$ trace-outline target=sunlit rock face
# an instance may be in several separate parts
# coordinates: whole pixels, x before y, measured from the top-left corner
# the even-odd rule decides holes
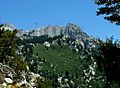
[[[29,33],[31,36],[35,36],[48,35],[50,37],[61,35],[62,27],[60,26],[50,26],[49,24],[49,26],[41,28],[39,28],[29,31]]]
[[[78,33],[79,35],[81,31],[79,26],[76,25],[71,23],[69,23],[65,26],[57,26],[59,25],[53,26],[49,25],[45,27],[35,28],[37,29],[27,30],[28,31],[24,30],[20,30],[18,34],[19,35],[23,35],[24,34],[32,36],[36,36],[47,35],[50,37],[52,37],[60,35],[68,35],[74,38],[74,37],[78,36]]]
[[[63,35],[64,34],[66,34],[74,38],[76,36],[80,33],[80,27],[74,24],[70,23],[68,23],[65,28],[64,31]]]
[[[81,29],[78,25],[71,23],[69,23],[64,26],[58,26],[60,25],[53,26],[49,25],[44,27],[34,28],[36,29],[24,30],[18,30],[17,36],[23,40],[24,39],[30,39],[35,37],[44,36],[44,35],[49,38],[49,37],[62,36],[69,38],[78,42],[79,43],[83,43],[82,46],[84,47],[89,47],[91,40],[93,40],[93,38],[81,30]],[[84,43],[84,46],[83,45]]]
[[[76,35],[80,33],[80,27],[74,24],[70,23],[68,23],[65,27],[63,26],[50,26],[50,25],[46,27],[42,28],[40,28],[33,30],[29,32],[31,36],[37,36],[44,35],[48,35],[50,37],[58,36],[59,35],[63,35],[61,34],[65,35],[63,34],[68,35],[72,37],[78,36]]]
[[[35,28],[35,29],[26,30],[22,29],[18,29],[17,37],[18,36],[28,35],[31,36],[35,36],[48,35],[50,37],[52,37],[60,35],[68,35],[73,38],[84,36],[87,36],[87,34],[82,31],[81,31],[80,27],[74,24],[70,23],[69,23],[65,26],[57,26],[59,25],[53,26],[49,25],[44,27]],[[13,30],[16,29],[13,25],[9,24],[1,24],[2,28],[1,26],[1,29],[9,30]]]
[[[41,27],[33,29],[27,30],[21,29],[19,30],[18,28],[18,32],[16,36],[17,36],[21,39],[23,40],[24,39],[29,39],[34,37],[38,37],[43,35],[47,35],[49,37],[61,36],[61,35],[65,36],[69,36],[68,37],[77,41],[83,42],[83,43],[87,48],[89,45],[89,41],[93,40],[93,38],[81,30],[81,29],[78,25],[71,23],[69,23],[64,26],[58,26],[60,25],[53,26],[49,25],[44,27]],[[12,30],[16,29],[13,25],[5,24],[3,24],[1,28],[6,29],[4,30],[10,29],[8,30]]]

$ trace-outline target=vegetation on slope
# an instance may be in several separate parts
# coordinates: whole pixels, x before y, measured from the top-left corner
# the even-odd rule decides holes
[[[54,88],[58,87],[67,88],[74,88],[78,87],[79,88],[83,88],[87,87],[87,88],[91,87],[98,88],[96,87],[102,88],[104,87],[105,79],[104,73],[99,71],[97,68],[97,64],[95,62],[95,53],[90,53],[87,49],[85,50],[81,50],[80,54],[71,49],[68,45],[61,47],[56,45],[52,46],[46,50],[45,46],[40,44],[39,45],[32,49],[34,54],[37,58],[37,60],[34,60],[34,65],[33,63],[32,67],[36,67],[32,69],[39,73],[43,76],[51,80]],[[39,68],[41,69],[36,69]]]
[[[9,85],[9,88],[32,88],[30,87],[27,87],[28,85],[29,84],[29,86],[33,85],[30,83],[28,83],[24,82],[27,78],[27,81],[30,82],[32,80],[29,78],[32,78],[30,74],[28,74],[29,72],[27,68],[27,64],[23,57],[18,54],[18,47],[16,43],[17,38],[16,37],[17,30],[8,30],[10,29],[5,30],[3,26],[5,25],[0,25],[0,88],[7,88]],[[34,85],[37,85],[37,88],[41,88],[39,87],[42,86],[42,88],[51,88],[51,86],[50,81],[49,83],[46,79],[42,81],[41,82],[42,78],[37,78],[37,80],[35,80]],[[22,83],[19,82],[23,81],[22,82]]]
[[[47,36],[35,37],[36,39],[34,42],[34,38],[30,40],[26,39],[21,40],[20,38],[16,38],[15,36],[17,32],[18,31],[14,30],[13,31],[1,29],[0,32],[0,63],[4,64],[10,67],[15,71],[17,75],[15,78],[16,79],[20,81],[22,79],[21,76],[23,72],[26,72],[27,68],[26,70],[27,64],[30,68],[30,71],[40,74],[45,79],[43,80],[38,78],[36,81],[37,85],[38,88],[40,87],[45,88],[51,88],[52,85],[53,87],[54,88],[109,88],[118,88],[120,83],[119,73],[120,73],[119,67],[120,63],[119,64],[120,54],[120,45],[118,41],[114,42],[112,38],[111,39],[107,39],[106,42],[100,41],[100,39],[97,43],[95,40],[96,47],[84,47],[84,48],[80,45],[75,44],[75,40],[70,38],[68,38],[62,39],[62,36],[58,36],[51,38],[45,37]],[[42,44],[46,41],[49,41],[51,46],[47,48]],[[29,74],[26,74],[26,78],[29,82]],[[44,39],[40,40],[39,39],[43,38]],[[89,46],[89,42],[87,42],[88,44]]]

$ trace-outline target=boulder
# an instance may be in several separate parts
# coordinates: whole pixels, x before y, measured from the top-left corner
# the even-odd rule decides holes
[[[13,80],[9,78],[4,78],[5,82],[9,84],[14,82],[13,81]]]

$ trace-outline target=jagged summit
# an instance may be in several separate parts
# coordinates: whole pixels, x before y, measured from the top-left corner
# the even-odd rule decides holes
[[[80,32],[81,30],[79,26],[75,24],[71,23],[69,23],[65,26],[68,27],[69,30],[74,30]]]
[[[23,38],[23,35],[28,35],[32,37],[36,36],[49,35],[47,36],[52,37],[62,35],[67,35],[71,37],[72,38],[77,39],[75,38],[80,39],[85,39],[90,37],[90,36],[86,34],[86,33],[82,31],[78,25],[71,23],[67,23],[66,26],[58,26],[60,25],[53,26],[49,25],[44,27],[40,27],[35,29],[29,30],[19,30],[18,34],[16,35],[18,36],[22,36]],[[13,25],[9,24],[1,24],[1,29],[5,28],[3,29],[7,30],[12,30],[16,29]]]
[[[20,35],[22,34],[20,33],[25,34],[32,36],[36,36],[47,35],[50,37],[52,37],[60,35],[68,35],[73,38],[80,37],[80,35],[86,37],[88,37],[88,35],[82,31],[81,31],[80,27],[72,23],[68,23],[68,24],[65,25],[67,26],[57,26],[59,25],[53,26],[49,25],[45,27],[41,27],[31,30],[26,30],[28,31],[22,30],[19,31],[19,35]]]

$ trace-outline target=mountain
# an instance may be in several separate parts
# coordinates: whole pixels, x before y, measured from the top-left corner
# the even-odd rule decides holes
[[[49,25],[45,27],[41,27],[29,30],[25,30],[19,29],[18,28],[18,32],[17,36],[20,36],[18,37],[26,35],[32,36],[30,37],[37,36],[48,35],[48,37],[52,37],[62,35],[66,35],[70,36],[70,37],[75,39],[76,38],[82,38],[80,39],[84,38],[82,39],[86,38],[89,38],[90,36],[86,34],[86,33],[81,30],[79,26],[72,23],[69,23],[65,26],[57,26],[59,25],[53,26]],[[12,30],[17,29],[16,27],[11,24],[2,24],[1,29],[10,30]]]
[[[45,27],[41,27],[29,30],[24,30],[20,29],[20,31],[18,28],[18,32],[16,36],[23,40],[24,38],[27,42],[32,43],[39,43],[43,42],[42,43],[46,41],[51,41],[52,43],[52,41],[57,39],[59,37],[62,36],[61,39],[62,37],[62,40],[70,38],[71,39],[70,41],[71,43],[71,40],[74,40],[75,43],[80,44],[84,47],[88,47],[95,44],[93,44],[93,41],[96,41],[97,39],[92,37],[92,36],[89,35],[82,31],[80,27],[79,26],[72,23],[68,23],[68,24],[65,25],[67,26],[57,26],[59,25],[53,26],[49,25]],[[12,30],[16,29],[13,25],[7,24],[2,24],[2,27],[0,27],[6,29],[4,30],[10,29],[8,30]],[[58,37],[56,37],[57,35]]]
[[[18,32],[15,38],[15,40],[17,48],[16,52],[17,56],[23,57],[21,59],[25,62],[28,69],[29,70],[25,73],[26,72],[21,73],[23,74],[23,79],[21,79],[22,85],[27,86],[27,84],[29,84],[33,87],[23,87],[26,88],[33,88],[37,86],[36,88],[100,88],[98,87],[104,88],[100,85],[104,86],[105,81],[104,80],[105,78],[103,73],[97,70],[97,64],[96,59],[99,55],[99,51],[96,48],[94,41],[98,40],[97,39],[90,36],[81,30],[80,27],[74,24],[70,23],[69,23],[65,26],[50,26],[42,27],[30,30],[18,30]],[[49,81],[44,81],[40,79],[37,82],[35,81],[31,83],[32,79],[30,78],[31,74],[34,79],[33,75],[35,75],[35,74],[40,77],[47,79]],[[0,28],[3,29],[7,28],[6,29],[10,27],[11,28],[7,30],[12,30],[16,29],[12,26],[3,24]],[[41,85],[46,85],[45,87],[41,87]],[[36,84],[37,85],[32,85],[32,84]],[[19,62],[20,60],[16,61]],[[21,66],[23,66],[22,63]],[[48,87],[51,86],[53,87]]]
[[[101,85],[105,83],[103,79],[105,79],[104,78],[103,74],[96,70],[97,69],[97,65],[95,61],[96,60],[98,51],[94,51],[96,50],[96,46],[93,42],[97,40],[96,39],[90,36],[81,30],[80,27],[74,24],[70,23],[69,23],[65,26],[50,26],[35,29],[26,31],[22,30],[17,34],[22,34],[23,35],[18,37],[23,39],[18,41],[18,42],[22,44],[19,44],[20,48],[19,55],[24,57],[24,59],[28,64],[32,72],[39,74],[43,77],[44,77],[51,81],[53,88],[97,88],[101,87],[102,88]],[[97,78],[102,77],[99,79]]]
[[[69,23],[65,26],[53,26],[49,25],[45,27],[35,28],[37,29],[25,30],[19,30],[18,34],[17,35],[19,38],[24,39],[30,39],[27,41],[31,41],[31,38],[33,42],[34,41],[38,40],[37,44],[40,40],[44,40],[43,39],[46,41],[47,41],[46,37],[51,38],[55,39],[54,38],[54,37],[59,36],[63,36],[63,38],[71,38],[73,41],[73,39],[79,43],[81,43],[81,42],[86,46],[88,46],[90,42],[96,40],[91,36],[90,36],[84,32],[83,32],[79,26],[72,23]],[[44,36],[42,37],[40,39],[40,36]]]
[[[119,46],[115,41],[115,44],[112,43],[113,39],[109,39],[105,42],[102,41],[87,34],[80,29],[80,27],[74,24],[70,23],[69,23],[65,26],[51,26],[51,25],[30,30],[18,30],[17,36],[16,33],[11,34],[13,33],[16,28],[12,25],[6,24],[1,24],[0,27],[0,40],[1,56],[6,58],[7,59],[1,58],[0,57],[1,60],[0,65],[0,88],[6,88],[6,86],[14,86],[12,87],[19,85],[20,88],[111,88],[115,87],[118,88],[114,82],[111,86],[111,79],[115,80],[115,82],[117,78],[119,81],[119,74],[113,74],[119,71],[119,63],[117,63],[119,58],[118,56],[119,54]],[[12,52],[14,48],[15,47],[15,55],[9,56]],[[12,44],[15,43],[15,45],[14,44],[11,50],[11,44]],[[113,56],[115,59],[115,63],[113,63]],[[108,58],[110,60],[104,60]],[[4,62],[2,62],[2,59],[4,59]],[[114,54],[114,50],[115,52],[116,50],[115,55]],[[112,53],[114,55],[111,57]],[[8,75],[8,73],[9,69],[10,71]],[[3,83],[5,85],[1,85]],[[108,85],[110,86],[106,86],[106,84]],[[9,43],[10,40],[10,45]],[[117,60],[116,58],[117,55]],[[17,71],[17,76],[16,74]],[[16,76],[18,77],[13,77]],[[14,82],[15,79],[15,84]],[[19,87],[14,87],[17,88]]]
[[[18,36],[19,35],[23,34],[22,35],[24,34],[32,36],[36,36],[47,35],[50,37],[52,37],[60,35],[68,35],[73,38],[82,36],[85,37],[89,37],[87,34],[81,31],[80,27],[74,24],[70,23],[69,23],[65,26],[53,26],[49,25],[45,27],[33,29],[31,30],[26,30],[28,31],[24,30],[19,30]]]

